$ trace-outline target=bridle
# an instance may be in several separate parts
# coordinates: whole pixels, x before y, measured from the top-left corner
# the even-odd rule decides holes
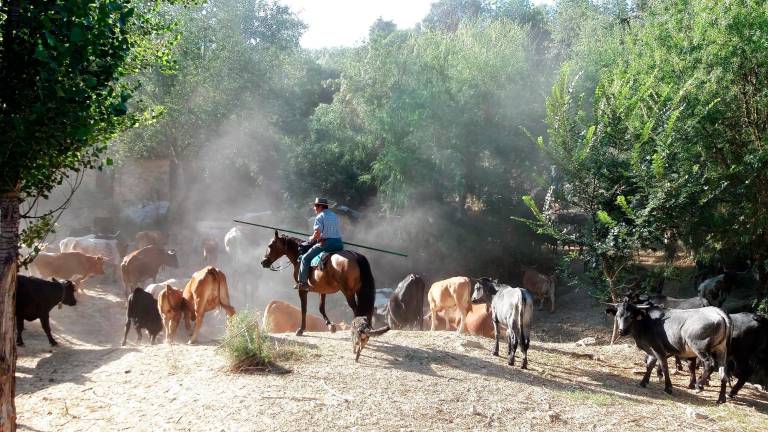
[[[291,265],[290,260],[288,265],[283,265],[275,267],[274,263],[282,257],[279,257],[270,265],[269,270],[277,272],[282,271],[289,267]],[[277,239],[284,241],[283,242],[283,246],[284,254],[283,254],[287,259],[288,242],[288,238],[284,236],[282,236]]]

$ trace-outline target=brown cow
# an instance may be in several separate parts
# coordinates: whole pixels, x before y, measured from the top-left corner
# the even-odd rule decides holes
[[[490,337],[494,337],[491,308],[486,304],[472,304],[472,308],[467,315],[466,322],[466,329],[469,334],[477,336]],[[461,315],[456,308],[444,311],[438,314],[436,326],[448,330],[453,330],[457,329],[461,319]]]
[[[221,306],[229,317],[235,314],[235,309],[231,306],[229,296],[226,276],[218,269],[212,266],[208,266],[194,273],[191,279],[186,286],[183,293],[184,299],[193,306],[194,314],[190,317],[195,323],[194,329],[188,343],[193,345],[196,341],[203,323],[204,314]],[[189,320],[185,317],[185,326],[189,329]]]
[[[152,231],[142,231],[137,233],[135,237],[136,246],[137,250],[151,245],[161,248],[165,247],[168,239],[166,234],[160,231],[150,230]]]
[[[121,267],[123,282],[126,292],[126,299],[130,294],[134,286],[142,286],[144,281],[151,279],[155,282],[160,267],[164,265],[175,268],[179,267],[177,256],[174,250],[165,251],[167,250],[154,246],[148,246],[129,254],[122,260]]]
[[[470,297],[472,292],[470,279],[467,277],[454,277],[448,279],[436,282],[431,286],[428,295],[432,320],[431,326],[431,330],[434,331],[436,327],[436,319],[437,313],[454,307],[458,309],[462,316],[458,328],[458,333],[463,333],[467,315],[471,309]]]
[[[104,274],[104,265],[108,258],[101,256],[92,256],[77,252],[50,253],[40,252],[30,266],[30,270],[35,274],[44,279],[56,278],[72,280],[77,275],[81,276],[78,279],[80,284],[92,276]]]
[[[549,276],[543,275],[533,270],[526,270],[523,277],[523,287],[533,294],[534,298],[538,298],[540,302],[538,310],[543,309],[544,300],[548,298],[551,304],[550,313],[553,313],[555,309],[555,276]]]
[[[207,266],[210,265],[215,265],[218,259],[218,243],[213,239],[208,238],[203,240],[202,246],[203,250],[203,264]]]
[[[190,319],[195,320],[195,312],[190,303],[186,301],[181,290],[174,288],[168,283],[158,296],[158,307],[165,332],[165,344],[171,344],[175,338],[179,323],[183,317],[186,323]]]
[[[301,325],[301,312],[299,308],[288,303],[278,300],[272,300],[265,308],[262,324],[263,328],[270,333],[282,333],[293,332]],[[325,325],[325,321],[321,317],[307,313],[306,320],[306,331],[315,332],[323,332],[328,331],[328,327]]]

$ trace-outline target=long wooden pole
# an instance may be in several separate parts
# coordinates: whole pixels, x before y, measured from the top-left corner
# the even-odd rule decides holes
[[[277,227],[259,224],[237,220],[233,220],[234,222],[263,228],[272,229],[279,231],[290,233],[298,235],[309,236],[309,234]],[[373,247],[350,242],[344,241],[344,244],[347,245],[354,246],[362,248],[386,253],[395,255],[403,257],[408,257],[408,255],[403,253],[392,251],[382,249]]]

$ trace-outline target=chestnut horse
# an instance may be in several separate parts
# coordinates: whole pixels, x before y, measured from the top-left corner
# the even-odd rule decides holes
[[[328,318],[325,311],[325,295],[341,291],[344,295],[355,316],[364,316],[371,322],[375,298],[375,284],[368,260],[364,255],[353,251],[343,250],[332,255],[322,270],[315,268],[310,273],[309,279],[310,291],[319,293],[321,297],[319,310],[331,332],[335,330],[335,326]],[[299,258],[298,248],[302,240],[297,238],[280,235],[275,230],[274,237],[267,247],[267,251],[261,263],[264,268],[270,268],[275,261],[283,256],[287,256],[293,266],[293,276],[294,282],[298,282]],[[307,291],[299,291],[302,317],[300,328],[296,331],[296,335],[302,335],[306,327]]]

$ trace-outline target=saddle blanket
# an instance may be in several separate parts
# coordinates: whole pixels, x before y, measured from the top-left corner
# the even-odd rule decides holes
[[[327,252],[322,252],[313,258],[310,264],[311,267],[316,267],[320,266],[321,262],[325,262],[326,257],[336,252],[329,253]]]

